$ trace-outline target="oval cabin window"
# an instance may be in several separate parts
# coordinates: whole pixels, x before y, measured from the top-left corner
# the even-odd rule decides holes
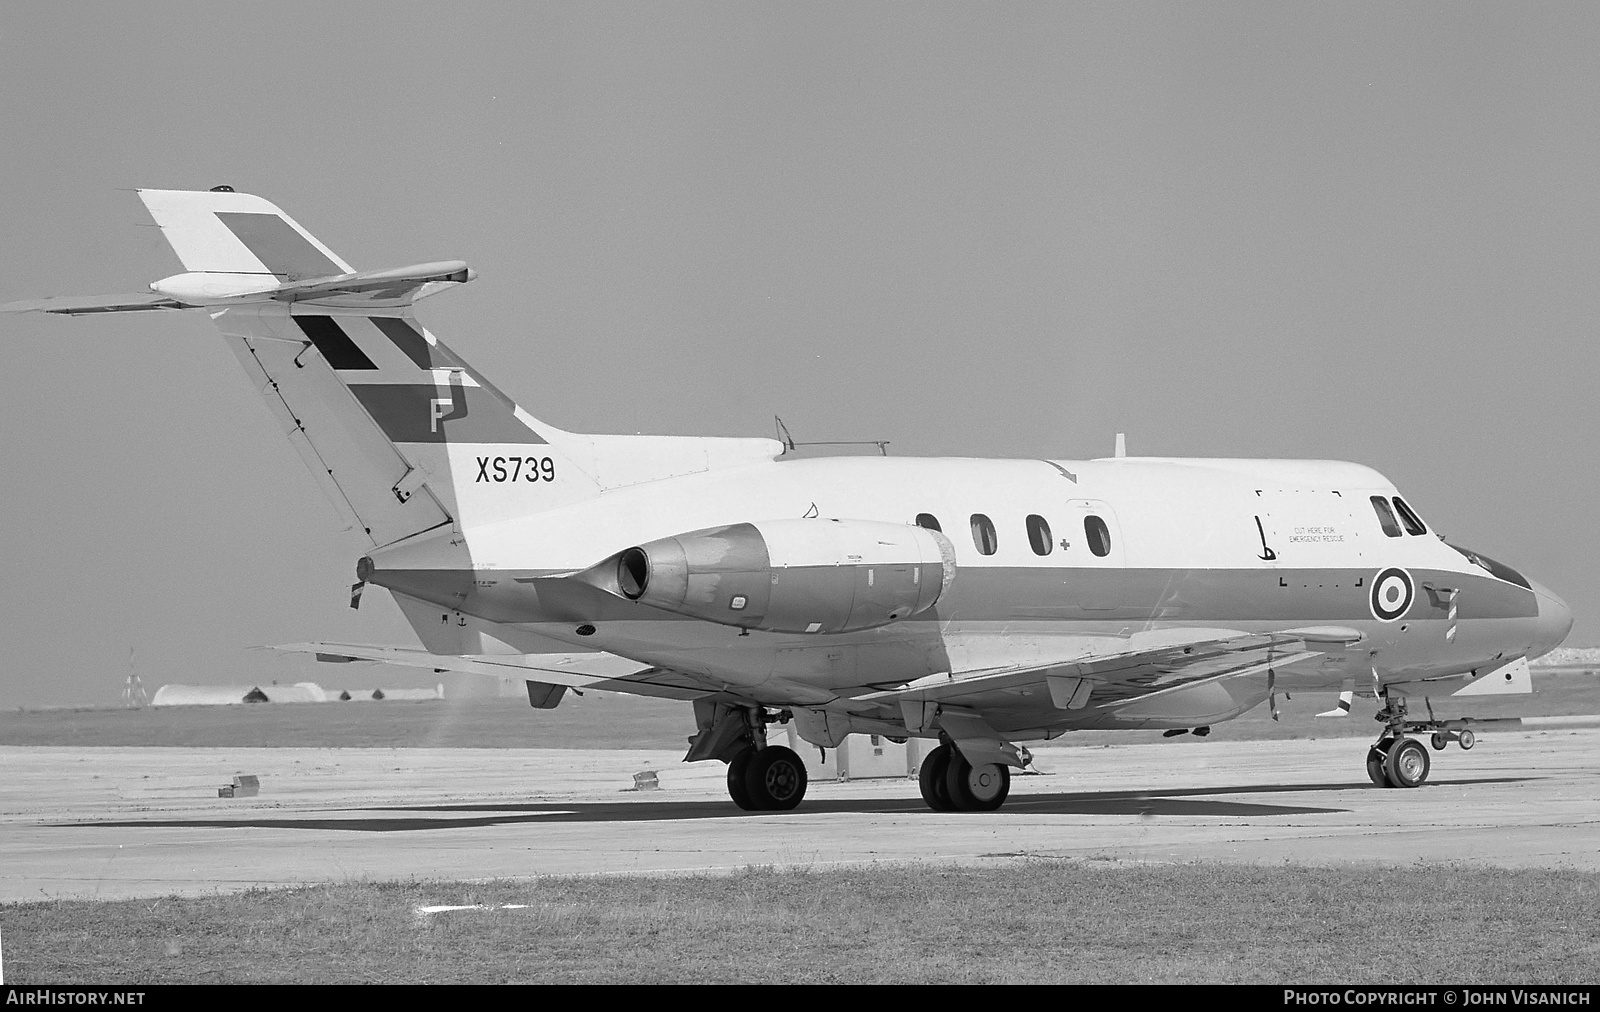
[[[916,525],[926,529],[943,532],[939,521],[934,515],[926,513],[919,513],[915,521]]]
[[[1051,532],[1048,522],[1040,515],[1029,515],[1026,519],[1026,525],[1030,546],[1036,555],[1045,556],[1050,554],[1053,546]]]
[[[970,520],[972,536],[975,546],[981,555],[988,556],[993,555],[997,550],[997,535],[994,525],[987,516],[980,514],[973,514]]]
[[[1084,521],[1085,534],[1091,553],[1098,557],[1105,557],[1111,552],[1111,537],[1109,529],[1103,519],[1095,515],[1087,515]]]

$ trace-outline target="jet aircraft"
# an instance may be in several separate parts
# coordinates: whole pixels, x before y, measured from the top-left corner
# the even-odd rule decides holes
[[[335,508],[362,543],[352,605],[369,584],[392,594],[424,648],[301,643],[326,660],[361,659],[524,679],[532,706],[555,707],[569,688],[593,688],[689,701],[698,727],[684,759],[726,762],[729,796],[743,809],[792,810],[806,794],[806,765],[790,748],[767,744],[767,724],[793,721],[802,739],[828,749],[853,732],[939,740],[920,766],[920,793],[933,810],[992,810],[1003,804],[1024,743],[1084,729],[1158,729],[1199,734],[1287,691],[1326,690],[1380,696],[1382,728],[1364,761],[1374,784],[1412,788],[1427,779],[1431,759],[1415,733],[1472,747],[1471,719],[1439,720],[1412,712],[1419,696],[1531,690],[1527,660],[1555,648],[1572,625],[1559,597],[1505,564],[1441,540],[1384,475],[1360,464],[1330,461],[1126,457],[1089,460],[854,457],[787,459],[778,440],[568,433],[524,411],[416,320],[415,303],[475,276],[456,260],[358,272],[267,200],[219,187],[210,191],[138,191],[185,269],[136,295],[16,302],[5,309],[60,314],[190,310],[207,313]]]

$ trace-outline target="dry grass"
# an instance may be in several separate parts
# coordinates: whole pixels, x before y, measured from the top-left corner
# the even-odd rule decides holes
[[[1600,873],[1428,866],[1375,869],[1188,865],[1118,867],[1029,861],[996,869],[895,867],[838,871],[749,871],[725,877],[550,878],[525,883],[360,883],[209,897],[111,902],[65,901],[0,907],[8,983],[315,982],[916,982],[1318,982],[1583,983],[1600,979]],[[526,909],[417,914],[419,905],[528,904]]]

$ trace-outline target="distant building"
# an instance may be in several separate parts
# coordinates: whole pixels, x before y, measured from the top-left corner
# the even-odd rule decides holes
[[[199,686],[170,684],[161,686],[151,700],[150,706],[221,705],[244,704],[247,696],[259,690],[252,686]]]
[[[408,701],[436,700],[444,697],[443,685],[428,689],[399,689],[325,690],[317,683],[303,682],[290,685],[243,686],[198,686],[171,684],[162,686],[150,702],[152,706],[232,705],[250,703],[304,703],[355,700],[385,700]]]

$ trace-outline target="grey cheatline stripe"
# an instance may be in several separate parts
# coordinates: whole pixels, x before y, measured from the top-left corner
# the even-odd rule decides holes
[[[1273,623],[1284,629],[1329,622],[1349,623],[1370,631],[1378,626],[1368,609],[1368,570],[1144,569],[1067,565],[1063,566],[961,567],[946,597],[907,625],[928,621],[1011,622],[1024,629],[1028,624],[1125,623],[1152,620],[1228,626],[1244,623]],[[1537,605],[1533,593],[1493,578],[1418,569],[1412,575],[1419,580],[1451,580],[1461,587],[1464,620],[1536,619]],[[473,570],[378,571],[369,580],[425,600],[448,600],[460,605],[462,595],[472,594],[475,580],[493,578],[517,584],[554,574],[545,571]],[[585,590],[580,600],[589,622],[640,620],[639,605]],[[482,616],[497,621],[562,621],[568,612],[539,613],[538,605],[523,606],[512,614]],[[650,621],[692,621],[666,612],[650,611]],[[1410,618],[1424,620],[1434,616],[1415,601]],[[538,601],[555,602],[556,590],[539,589]]]
[[[378,368],[331,316],[293,316],[295,322],[332,367],[337,370],[374,370]]]
[[[277,214],[246,212],[219,212],[215,215],[273,274],[290,281],[341,275],[347,273]]]
[[[368,319],[421,369],[450,368],[461,368],[462,363],[441,346],[430,345],[419,330],[406,320],[398,318],[373,316]]]
[[[398,443],[445,443],[546,444],[546,440],[522,423],[515,415],[511,406],[486,389],[454,383],[446,387],[429,384],[351,384],[349,388],[391,441]]]

